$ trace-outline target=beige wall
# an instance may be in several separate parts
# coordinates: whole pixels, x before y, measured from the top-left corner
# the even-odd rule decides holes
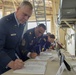
[[[66,44],[65,37],[66,33],[66,29],[59,28],[59,40],[64,46]]]

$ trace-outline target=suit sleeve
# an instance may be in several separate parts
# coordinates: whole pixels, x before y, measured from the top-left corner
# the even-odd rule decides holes
[[[46,42],[46,38],[44,36],[40,41],[39,45],[41,46],[41,51],[44,51],[45,49]]]
[[[3,21],[0,21],[0,65],[1,63],[3,67],[6,67],[9,62],[11,61],[11,59],[5,51],[4,47],[6,38],[7,33],[6,32],[6,27],[5,29],[1,22]]]
[[[27,55],[29,52],[27,48],[28,46],[28,35],[27,31],[24,35],[19,47],[21,54],[21,59],[24,61],[28,59]]]

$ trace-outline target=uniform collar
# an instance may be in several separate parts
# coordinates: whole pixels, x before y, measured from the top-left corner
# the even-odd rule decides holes
[[[20,24],[17,18],[16,17],[16,13],[14,11],[14,16],[18,26],[20,25]],[[25,27],[26,22],[23,24]]]
[[[16,17],[16,13],[14,13],[14,16],[18,26],[19,26],[19,23]]]

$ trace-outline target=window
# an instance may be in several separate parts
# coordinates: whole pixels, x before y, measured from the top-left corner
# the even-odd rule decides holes
[[[34,21],[30,21],[32,22],[28,22],[27,29],[29,29],[33,28],[37,26],[37,23]],[[51,24],[49,20],[47,22],[46,28],[47,26],[47,31],[45,32],[50,32],[51,34]],[[41,22],[39,23],[43,23],[45,22]]]
[[[0,8],[0,18],[2,18],[2,10]]]

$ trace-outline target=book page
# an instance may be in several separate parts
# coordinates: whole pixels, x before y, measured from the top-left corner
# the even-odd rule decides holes
[[[44,74],[45,72],[47,62],[40,62],[34,61],[32,62],[26,62],[23,68],[18,70],[15,70],[14,73],[29,74]]]

